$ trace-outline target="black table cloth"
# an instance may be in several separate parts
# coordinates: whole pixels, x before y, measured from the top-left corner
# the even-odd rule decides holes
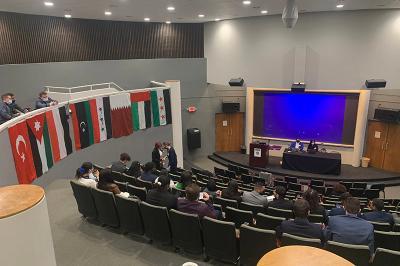
[[[312,173],[319,174],[326,174],[339,175],[341,170],[341,154],[337,153],[320,153],[320,152],[313,154],[305,152],[291,152],[287,151],[283,153],[282,168],[292,170]]]

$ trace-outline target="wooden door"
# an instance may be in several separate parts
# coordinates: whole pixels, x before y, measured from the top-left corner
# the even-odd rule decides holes
[[[225,152],[240,151],[240,147],[243,143],[244,139],[244,113],[217,113],[215,117],[215,132],[216,136],[215,151],[218,152]]]
[[[229,134],[230,130],[229,125],[229,117],[227,117],[227,114],[223,113],[217,113],[215,117],[215,133],[216,137],[215,142],[216,140],[215,146],[215,150],[216,152],[227,151],[229,150]]]
[[[370,121],[368,125],[367,142],[367,150],[365,154],[366,157],[370,158],[370,165],[377,168],[383,168],[384,161],[385,157],[385,146],[387,141],[388,129],[388,124],[383,122],[375,121]]]
[[[230,151],[240,151],[241,145],[243,145],[244,137],[244,113],[235,113],[230,115],[230,138],[229,136],[230,142]]]
[[[385,144],[385,156],[383,165],[383,169],[390,171],[399,172],[400,172],[400,125],[398,124],[389,124],[389,128],[387,136],[387,140]]]

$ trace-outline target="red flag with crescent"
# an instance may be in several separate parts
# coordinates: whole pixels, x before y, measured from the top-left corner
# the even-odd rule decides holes
[[[29,138],[28,133],[27,125],[25,121],[12,126],[8,129],[9,137],[13,155],[18,180],[20,184],[30,184],[37,177],[33,159],[31,147]]]

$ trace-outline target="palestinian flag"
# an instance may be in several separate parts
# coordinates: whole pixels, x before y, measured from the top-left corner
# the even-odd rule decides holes
[[[90,145],[94,144],[95,139],[95,135],[94,130],[92,119],[91,108],[89,101],[85,101],[72,104],[71,103],[70,107],[72,118],[72,122],[74,130],[75,147],[77,151],[78,150],[83,149],[90,146]],[[99,140],[99,132],[95,133],[97,134]],[[97,126],[97,131],[99,130]],[[96,121],[97,123],[97,118]]]
[[[36,171],[33,159],[32,151],[29,139],[27,124],[24,120],[23,122],[16,124],[8,129],[9,138],[12,150],[17,177],[20,184],[30,184],[36,177]]]
[[[52,153],[54,162],[57,162],[72,153],[72,142],[70,134],[67,112],[65,106],[61,106],[63,107],[56,108],[45,113],[47,127],[50,139]]]
[[[151,110],[150,91],[141,91],[143,92],[131,93],[130,95],[131,103],[131,107],[133,123],[133,130],[136,131],[140,129],[144,129],[152,127],[151,126]]]
[[[107,95],[107,97],[97,97],[95,100],[97,116],[97,118],[92,118],[94,124],[97,119],[97,122],[99,126],[99,131],[100,141],[104,141],[108,139],[112,138],[112,128],[110,108],[110,99]],[[92,106],[94,106],[93,100],[92,99],[90,103],[91,105],[91,109],[92,115],[94,111]]]
[[[122,94],[111,95],[110,98],[111,115],[112,127],[112,132],[113,138],[118,138],[123,136],[127,136],[133,133],[133,124],[132,119],[131,106],[130,95],[127,93],[120,93]]]
[[[48,171],[53,165],[53,160],[51,146],[50,138],[48,130],[44,113],[42,113],[26,120],[28,127],[28,133],[30,141],[33,158],[34,163],[36,171],[36,176],[39,177]]]
[[[158,126],[162,125],[171,124],[172,122],[171,107],[170,93],[170,89],[157,89],[151,91],[151,100],[153,119],[153,126]]]

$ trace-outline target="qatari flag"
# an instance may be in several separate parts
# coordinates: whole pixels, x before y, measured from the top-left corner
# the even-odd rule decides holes
[[[123,94],[111,95],[110,98],[111,115],[112,127],[112,132],[113,138],[118,138],[123,136],[127,136],[133,133],[133,126],[131,108],[130,93],[121,93]]]

